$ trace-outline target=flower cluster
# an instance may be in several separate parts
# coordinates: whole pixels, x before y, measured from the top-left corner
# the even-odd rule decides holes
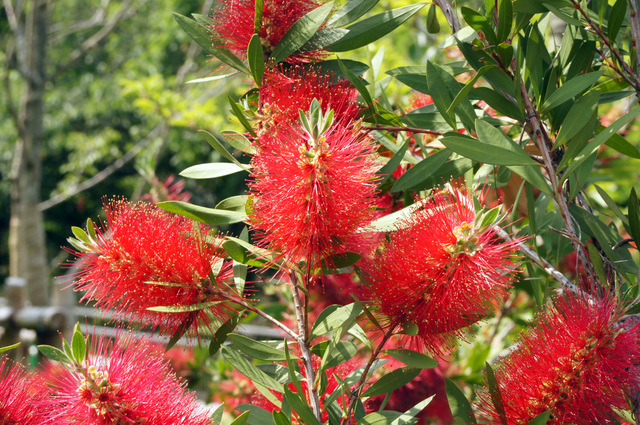
[[[44,425],[57,423],[48,408],[47,399],[47,389],[43,380],[33,373],[26,370],[19,364],[13,364],[4,356],[0,361],[0,423],[8,425]]]
[[[495,366],[495,373],[502,399],[502,409],[495,408],[488,390],[479,393],[479,409],[488,423],[493,424],[505,423],[498,411],[503,410],[508,425],[527,423],[546,410],[552,413],[548,424],[591,424],[620,423],[615,410],[624,410],[628,408],[627,395],[640,384],[637,368],[640,363],[640,341],[638,325],[627,328],[619,322],[621,314],[613,299],[594,300],[579,296],[568,295],[557,299],[553,306],[539,315],[531,330],[523,335],[516,348]]]
[[[68,425],[144,424],[155,425],[206,425],[210,424],[209,413],[172,373],[160,354],[144,341],[135,340],[131,337],[121,336],[114,342],[110,342],[105,336],[92,338],[90,348],[85,360],[72,367],[59,367],[49,378],[52,395],[50,399],[51,406],[59,413],[57,424]]]
[[[455,337],[461,335],[462,329],[492,314],[495,305],[502,302],[514,277],[515,241],[501,241],[496,235],[490,224],[481,225],[484,215],[475,213],[472,200],[465,194],[462,188],[453,187],[449,190],[441,191],[426,199],[418,200],[411,214],[398,225],[398,229],[392,232],[385,243],[362,266],[364,295],[386,319],[386,326],[390,328],[414,328],[412,341],[434,352],[442,352],[452,347]]]
[[[164,333],[172,334],[185,325],[193,325],[191,333],[198,336],[198,326],[208,327],[212,320],[225,321],[235,309],[235,305],[226,299],[239,296],[231,286],[233,282],[230,263],[224,260],[219,241],[208,234],[208,227],[179,216],[162,211],[158,207],[144,203],[132,204],[124,200],[114,200],[104,203],[107,223],[104,229],[94,229],[95,236],[85,235],[84,241],[76,241],[77,251],[71,251],[82,261],[81,270],[72,276],[76,278],[74,284],[75,290],[86,291],[82,299],[95,302],[98,307],[113,311],[118,319],[132,317]],[[167,306],[170,312],[148,309]]]

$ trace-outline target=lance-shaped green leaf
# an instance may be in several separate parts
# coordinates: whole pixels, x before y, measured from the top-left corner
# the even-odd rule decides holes
[[[364,83],[358,76],[353,73],[344,65],[340,59],[338,59],[338,64],[343,74],[348,80],[358,91],[368,105],[373,105],[373,100]]]
[[[249,43],[247,53],[247,59],[252,76],[259,88],[262,84],[262,80],[265,70],[265,58],[262,45],[259,34],[254,34]]]
[[[37,345],[38,348],[42,355],[52,360],[68,364],[73,363],[70,357],[61,350],[55,347],[47,345]]]
[[[217,137],[212,134],[208,132],[203,130],[198,130],[204,137],[207,142],[223,157],[239,167],[241,167],[245,170],[249,168],[246,164],[241,164],[222,144]]]
[[[244,212],[215,209],[194,205],[186,202],[178,201],[166,201],[157,203],[158,207],[166,211],[178,214],[197,221],[208,224],[211,226],[217,226],[241,222],[248,218]]]
[[[448,109],[453,100],[449,89],[445,80],[446,76],[446,71],[430,61],[427,61],[427,81],[428,91],[432,98],[435,106],[442,116],[453,129],[457,128],[454,114],[448,113]]]
[[[148,307],[147,310],[166,313],[180,313],[197,311],[205,309],[224,302],[225,301],[210,301],[189,305],[180,305],[162,306],[158,306]]]
[[[302,396],[297,393],[292,392],[288,387],[285,387],[284,392],[284,396],[289,404],[293,409],[300,417],[303,423],[307,425],[320,425],[320,421],[316,418],[313,412],[306,401]]]
[[[446,110],[446,114],[451,117],[457,107],[467,97],[477,81],[484,73],[491,70],[496,68],[496,65],[486,65],[479,69],[474,77],[470,81],[466,83],[463,89],[459,91],[449,106]]]
[[[346,323],[351,322],[363,312],[358,305],[354,303],[343,306],[329,306],[319,315],[309,335],[309,340],[312,340],[318,337],[340,328]]]
[[[420,10],[426,4],[414,4],[375,15],[361,20],[347,27],[349,33],[340,40],[332,45],[329,49],[335,52],[342,52],[356,49],[366,45],[382,37],[392,31]]]
[[[555,91],[546,99],[542,108],[541,107],[541,112],[550,110],[571,99],[591,86],[601,77],[604,71],[597,71],[575,77],[568,81]]]
[[[347,0],[347,2],[330,17],[327,22],[327,27],[341,27],[357,20],[377,4],[379,0]]]
[[[513,16],[513,9],[512,0],[499,0],[498,5],[498,21],[497,42],[501,43],[507,40],[510,34],[512,28]]]
[[[319,30],[297,51],[301,53],[310,52],[327,48],[328,47],[345,36],[348,32],[348,30],[339,28]]]
[[[19,343],[13,344],[8,346],[0,347],[0,353],[2,353],[16,348],[20,346],[21,344],[21,342],[17,342]]]
[[[222,345],[227,339],[229,333],[233,332],[239,321],[241,314],[236,314],[230,318],[219,327],[212,338],[209,347],[209,355],[212,356],[219,351]]]
[[[475,10],[467,7],[461,7],[461,13],[464,19],[467,23],[471,27],[478,32],[482,31],[484,34],[488,42],[492,45],[497,45],[498,43],[495,33],[492,27],[487,18]]]
[[[246,171],[246,169],[233,163],[204,163],[191,166],[179,173],[180,176],[193,179],[210,179],[224,176],[236,173],[242,171]]]
[[[406,152],[411,140],[409,137],[401,147],[386,164],[377,171],[377,175],[382,176],[382,178],[378,184],[379,187],[389,179],[400,164]]]
[[[237,195],[225,199],[221,201],[216,205],[215,209],[220,209],[234,211],[245,211],[246,204],[248,199],[248,195]]]
[[[250,356],[257,359],[272,362],[286,361],[287,359],[285,352],[270,345],[239,334],[228,334],[228,339],[241,351]],[[297,359],[297,356],[292,358]]]
[[[295,52],[305,44],[318,30],[326,20],[333,6],[333,1],[324,4],[309,12],[293,24],[280,40],[271,54],[271,58],[277,63],[280,62]]]
[[[254,246],[247,242],[237,238],[231,237],[227,237],[227,240],[222,244],[225,250],[234,260],[246,265],[260,267],[268,267],[274,263],[275,257],[273,253],[265,249]]]
[[[276,425],[271,412],[257,406],[248,404],[242,404],[237,406],[236,410],[240,412],[250,412],[247,424],[251,425]]]
[[[231,111],[246,130],[254,137],[256,137],[256,133],[255,131],[247,119],[237,103],[231,97],[227,92],[227,98],[229,103],[231,107]]]
[[[245,411],[236,418],[229,424],[232,425],[244,425],[248,423],[249,417],[251,413],[252,412],[246,411]]]
[[[363,397],[369,397],[390,392],[405,385],[415,378],[420,373],[420,369],[414,368],[407,368],[403,367],[403,368],[396,369],[389,373],[383,376],[363,393]]]
[[[330,348],[330,341],[322,341],[311,348],[312,353],[324,358],[326,356],[325,363],[323,367],[324,370],[329,369],[344,363],[351,359],[357,354],[358,348],[356,344],[350,341],[340,341]],[[327,353],[328,347],[331,350]]]
[[[86,353],[86,341],[81,332],[79,327],[79,323],[76,323],[73,333],[71,347],[73,356],[77,363],[82,363],[85,357]]]
[[[185,32],[208,53],[213,55],[226,64],[244,73],[249,74],[249,70],[245,64],[228,49],[213,45],[213,37],[212,35],[203,24],[201,24],[196,21],[174,12],[173,14],[174,18]]]
[[[610,43],[614,43],[620,29],[624,21],[626,16],[627,6],[627,0],[617,0],[613,5],[609,14],[608,21],[608,36]]]
[[[225,141],[231,146],[241,152],[245,153],[249,155],[254,155],[256,152],[251,142],[247,137],[240,133],[233,131],[228,130],[226,131],[222,131]]]
[[[542,413],[538,415],[529,422],[528,425],[543,425],[547,424],[547,423],[550,418],[551,413],[548,411]]]
[[[447,378],[445,378],[445,385],[450,408],[454,418],[461,418],[465,424],[476,424],[476,419],[472,411],[471,405],[463,393],[454,382]]]
[[[431,358],[419,352],[407,349],[390,349],[382,351],[386,354],[403,363],[408,366],[413,368],[426,369],[436,368],[438,366],[438,362]]]
[[[579,98],[569,111],[561,126],[552,149],[555,149],[568,141],[587,125],[589,122],[584,118],[593,116],[597,109],[598,105],[598,100],[600,96],[600,92],[597,90],[592,90]]]
[[[397,181],[391,190],[391,192],[397,192],[411,189],[420,185],[435,173],[447,160],[451,156],[451,151],[447,149],[443,149],[422,160],[416,165],[408,169]]]
[[[279,392],[283,391],[281,384],[251,363],[239,352],[235,349],[229,346],[224,346],[221,350],[222,356],[237,370],[251,380],[255,381],[268,388]]]
[[[632,189],[629,196],[628,205],[629,205],[628,210],[629,232],[637,245],[640,244],[640,205],[638,202],[638,198],[634,187]]]
[[[485,363],[488,388],[491,398],[492,402],[497,413],[500,419],[502,425],[508,425],[504,404],[499,385],[496,378],[492,368],[489,363]]]

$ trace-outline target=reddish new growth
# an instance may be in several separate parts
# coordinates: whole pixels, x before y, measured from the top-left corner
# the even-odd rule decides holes
[[[336,119],[345,123],[355,121],[360,113],[364,108],[356,102],[358,93],[351,83],[345,80],[334,81],[331,75],[321,73],[313,69],[297,67],[293,67],[284,72],[277,69],[272,69],[265,74],[264,83],[260,91],[260,99],[266,127],[275,127],[283,123],[293,123],[299,119],[299,110],[308,111],[314,99],[319,102],[323,110],[333,109]]]
[[[120,337],[114,344],[102,336],[92,340],[87,358],[82,363],[70,368],[58,368],[50,383],[53,393],[52,408],[60,412],[62,418],[57,423],[65,425],[102,425],[125,424],[171,425],[208,425],[210,413],[200,405],[193,393],[187,391],[184,384],[171,371],[161,354],[153,350],[147,343],[127,337]]]
[[[502,302],[513,279],[516,242],[506,242],[499,239],[489,225],[480,226],[483,216],[475,213],[472,201],[460,188],[453,187],[450,191],[442,191],[429,198],[418,201],[413,212],[400,224],[398,229],[388,235],[388,241],[362,266],[364,273],[364,294],[385,318],[387,328],[413,328],[411,342],[437,353],[446,351],[454,345],[454,338],[461,335],[462,329],[492,314],[496,304]]]
[[[637,325],[628,328],[618,322],[621,314],[613,299],[591,300],[568,295],[555,300],[555,305],[539,315],[532,329],[524,334],[515,349],[494,367],[508,424],[526,424],[542,412],[551,411],[551,417],[548,424],[593,424],[620,423],[615,410],[626,410],[629,406],[626,396],[640,384],[637,367],[640,362],[640,344]],[[480,410],[487,423],[494,424],[503,423],[492,402],[488,390],[479,392]]]
[[[19,364],[11,362],[4,356],[0,361],[0,424],[7,425],[42,425],[54,423],[52,414],[46,405],[47,388],[42,380],[34,374],[26,370]]]
[[[124,200],[112,200],[104,205],[108,224],[102,229],[96,229],[95,239],[81,245],[83,251],[70,251],[81,260],[68,266],[81,268],[74,276],[77,280],[73,283],[76,290],[87,291],[82,300],[95,301],[98,307],[105,310],[113,310],[119,320],[130,316],[162,332],[172,334],[186,324],[191,325],[191,335],[199,335],[198,326],[208,327],[212,320],[226,320],[236,307],[221,297],[223,293],[232,297],[239,297],[230,285],[233,281],[231,267],[220,252],[220,242],[214,240],[206,225],[197,224],[183,217],[165,212],[155,206],[144,203],[132,204]],[[147,308],[169,305],[173,312],[152,311]],[[200,304],[200,308],[190,312],[188,306]]]
[[[231,50],[237,57],[246,58],[249,42],[254,34],[255,0],[221,0],[219,6],[213,12],[212,16],[214,23],[212,27],[215,34],[213,43]],[[262,24],[260,30],[260,39],[265,53],[270,54],[293,24],[305,15],[323,4],[315,0],[265,0],[263,4]],[[325,55],[324,51],[314,50],[293,55],[287,58],[286,62],[297,63],[321,60]]]
[[[253,212],[250,219],[261,245],[282,253],[286,259],[294,263],[306,261],[308,267],[315,267],[323,257],[341,252],[343,244],[351,238],[357,229],[367,224],[375,212],[376,176],[375,172],[377,168],[373,154],[375,149],[371,138],[353,129],[358,123],[344,124],[338,120],[315,140],[298,124],[281,124],[274,133],[263,133],[258,143],[258,152],[252,160],[252,180],[249,184],[253,200]]]

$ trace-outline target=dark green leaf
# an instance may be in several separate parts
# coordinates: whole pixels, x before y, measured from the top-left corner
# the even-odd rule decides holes
[[[390,349],[382,351],[386,354],[412,368],[427,369],[435,368],[438,366],[438,362],[431,358],[419,352],[407,349]]]
[[[356,49],[366,45],[382,37],[392,31],[420,10],[426,4],[413,4],[408,6],[403,7],[384,12],[361,20],[347,27],[350,32],[340,40],[332,45],[329,49],[335,52],[342,52]]]
[[[405,385],[415,378],[420,373],[420,369],[408,368],[403,367],[403,368],[396,369],[383,376],[363,393],[363,397],[369,397],[390,392]]]
[[[419,162],[418,164],[410,168],[400,177],[391,190],[391,192],[397,192],[410,189],[420,185],[439,169],[447,160],[451,156],[451,151],[447,149],[442,149]]]
[[[470,158],[458,158],[447,162],[446,162],[435,171],[431,176],[424,180],[419,184],[411,188],[411,190],[416,190],[428,189],[436,186],[441,185],[445,182],[458,177],[462,175],[472,168],[474,163]],[[530,166],[525,168],[531,168]]]
[[[323,268],[323,273],[327,274],[331,274],[337,270],[345,268],[352,266],[360,260],[361,256],[360,254],[349,252],[342,253],[336,254],[322,260]]]
[[[256,137],[256,134],[250,123],[248,121],[243,112],[235,101],[231,97],[227,92],[227,98],[229,103],[231,107],[232,112],[246,130],[254,137]]]
[[[377,171],[377,174],[383,177],[378,184],[379,187],[391,177],[393,173],[397,168],[400,164],[412,139],[408,138],[403,144],[401,148],[396,151],[391,159],[382,167]]]
[[[373,103],[371,96],[362,80],[348,69],[342,62],[339,58],[338,63],[342,73],[353,85],[358,91],[368,105],[372,105]]]
[[[445,378],[446,391],[450,409],[454,418],[461,418],[465,424],[477,424],[471,405],[464,394],[453,381],[448,378]]]
[[[625,228],[628,228],[629,224],[628,218],[624,214],[620,209],[618,205],[613,200],[606,191],[599,186],[595,184],[593,185],[606,204],[616,216],[623,224]]]
[[[247,265],[259,267],[267,267],[275,261],[274,255],[269,251],[252,245],[247,242],[237,238],[231,237],[227,237],[227,240],[222,244],[225,250],[234,260]]]
[[[262,86],[262,80],[265,69],[265,57],[260,37],[258,34],[254,34],[249,42],[247,54],[247,58],[251,74],[258,87]]]
[[[284,412],[277,410],[274,409],[272,412],[273,420],[276,425],[291,425],[291,422]]]
[[[38,348],[43,355],[49,359],[67,364],[72,363],[72,359],[71,359],[61,350],[55,347],[47,345],[38,345]]]
[[[199,206],[180,201],[165,201],[157,203],[157,206],[166,211],[178,214],[194,220],[208,224],[211,226],[217,226],[241,222],[247,219],[246,213],[242,212],[214,209]]]
[[[221,156],[235,164],[240,167],[247,169],[246,165],[242,164],[230,153],[227,150],[214,135],[208,132],[203,130],[198,131],[203,135],[205,139]]]
[[[246,411],[238,416],[238,417],[231,422],[230,425],[244,425],[248,423],[249,416],[251,412],[250,411]]]
[[[576,103],[572,106],[562,124],[559,131],[554,144],[553,149],[555,149],[568,141],[587,125],[589,122],[583,118],[590,117],[596,112],[600,95],[599,90],[593,90],[578,99]]]
[[[491,45],[497,45],[498,43],[495,33],[492,27],[487,18],[475,10],[467,7],[461,7],[461,13],[464,19],[467,23],[471,27],[478,32],[483,32],[486,38]]]
[[[214,335],[211,340],[209,347],[209,355],[212,356],[217,353],[220,349],[222,345],[227,340],[228,334],[232,332],[238,324],[240,318],[239,314],[231,317],[219,327]]]
[[[180,176],[193,179],[210,179],[224,176],[236,173],[236,172],[245,171],[247,170],[243,167],[233,163],[205,163],[192,166],[179,173]]]
[[[347,0],[347,2],[331,16],[327,22],[327,27],[341,27],[357,20],[377,4],[379,0]]]
[[[245,358],[235,349],[229,346],[224,346],[221,350],[222,356],[237,370],[251,380],[257,382],[265,387],[280,392],[284,391],[281,384],[264,372],[259,369]]]
[[[245,211],[245,207],[248,199],[248,195],[236,195],[238,196],[233,196],[225,199],[221,201],[216,205],[215,209],[218,209],[234,211]]]
[[[348,30],[336,28],[337,29],[332,29],[320,30],[315,33],[298,51],[302,53],[306,52],[310,52],[322,49],[325,49],[343,37],[348,33]]]
[[[594,84],[602,75],[604,71],[597,71],[575,77],[565,83],[546,99],[541,111],[547,111],[552,109],[573,98]]]
[[[445,132],[453,130],[449,120],[445,119],[440,113],[435,111],[431,112],[421,112],[427,110],[428,111],[433,108],[427,108],[423,107],[415,110],[401,117],[401,121],[406,125],[423,129],[441,132]]]
[[[604,264],[601,256],[597,248],[591,242],[587,242],[587,249],[591,263],[596,274],[601,283],[606,283],[607,281],[606,275],[604,271]]]
[[[292,25],[289,29],[283,36],[275,47],[270,57],[277,63],[282,61],[302,47],[316,32],[325,21],[333,7],[333,1],[324,4],[316,8],[309,12]]]
[[[228,339],[240,350],[251,357],[261,360],[272,362],[285,361],[286,359],[285,351],[272,347],[272,346],[245,336],[238,334],[232,334],[234,333],[228,335]],[[292,358],[296,359],[298,358],[294,357]]]
[[[502,425],[508,425],[506,414],[500,388],[492,368],[489,363],[485,363],[487,380],[488,387],[492,402],[497,413],[500,419]]]
[[[508,39],[512,28],[513,17],[513,13],[512,0],[499,0],[498,5],[498,25],[497,42],[501,43]],[[504,64],[508,66],[508,63]]]
[[[191,326],[194,320],[194,315],[190,314],[182,321],[178,327],[171,336],[168,342],[165,347],[165,352],[172,348],[182,337],[185,333]]]
[[[440,32],[440,25],[438,20],[437,13],[438,5],[437,7],[435,3],[430,6],[427,14],[426,27],[428,32],[432,34],[436,34]]]
[[[540,414],[533,419],[527,424],[529,425],[545,425],[548,421],[550,417],[551,413],[547,411]]]
[[[629,233],[636,243],[636,246],[640,247],[640,206],[638,202],[638,198],[634,187],[630,193],[628,204]]]
[[[285,387],[284,394],[285,398],[289,404],[293,409],[300,417],[303,423],[307,425],[320,425],[320,421],[316,418],[311,409],[304,398],[297,393],[292,392],[288,387]]]
[[[240,412],[250,412],[247,424],[251,425],[276,425],[271,412],[257,406],[248,404],[242,404],[237,406],[236,410]]]
[[[478,70],[476,74],[470,81],[466,83],[462,90],[460,90],[454,99],[446,110],[446,115],[450,116],[460,103],[467,97],[477,81],[484,73],[497,67],[494,65],[487,65]]]
[[[213,45],[213,35],[208,31],[206,27],[196,21],[174,12],[173,14],[174,18],[186,33],[207,52],[213,55],[226,64],[244,73],[249,74],[249,70],[245,64],[228,49],[216,46]]]
[[[635,146],[628,142],[625,138],[620,135],[616,133],[611,136],[605,143],[605,145],[623,154],[636,159],[640,159],[640,150]]]
[[[611,9],[608,20],[608,37],[610,43],[614,43],[620,29],[624,21],[626,15],[627,9],[627,0],[616,0]]]
[[[457,129],[455,118],[454,116],[448,113],[449,106],[452,102],[452,99],[450,91],[445,80],[445,76],[446,72],[437,65],[432,63],[431,61],[427,61],[427,84],[429,92],[438,111],[447,122],[453,129]]]

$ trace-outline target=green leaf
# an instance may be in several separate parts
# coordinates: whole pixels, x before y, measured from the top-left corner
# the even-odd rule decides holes
[[[240,313],[231,317],[218,328],[211,340],[209,347],[209,355],[212,356],[217,353],[220,349],[222,345],[227,340],[228,334],[234,330],[238,323],[240,318]]]
[[[373,412],[368,414],[359,421],[358,420],[357,425],[390,425],[402,415],[400,412],[383,410],[381,411]]]
[[[241,167],[246,170],[248,168],[247,165],[241,163],[230,153],[228,151],[217,138],[217,137],[210,133],[204,130],[198,130],[204,137],[207,142],[223,157],[239,167]]]
[[[378,188],[391,177],[393,173],[397,168],[400,164],[404,156],[411,141],[408,137],[405,142],[394,154],[392,158],[382,167],[376,173],[383,178],[378,182]]]
[[[262,87],[262,81],[265,70],[265,58],[261,40],[259,34],[254,34],[249,43],[247,53],[247,59],[252,76],[258,87]]]
[[[320,425],[320,423],[307,403],[305,399],[298,394],[293,392],[287,387],[285,387],[284,392],[284,396],[288,403],[299,416],[303,423],[307,425]]]
[[[13,344],[8,346],[0,347],[0,353],[2,353],[16,348],[20,346],[21,344],[21,342],[17,342],[19,343]]]
[[[68,364],[72,363],[72,359],[67,356],[63,351],[55,347],[47,345],[38,345],[37,347],[44,356],[52,360]]]
[[[543,175],[538,167],[526,166],[508,166],[507,168],[514,172],[520,176],[529,183],[541,191],[547,194],[552,195],[552,190],[549,185],[549,184]]]
[[[247,242],[237,238],[231,237],[227,237],[227,239],[223,244],[225,251],[237,262],[251,266],[262,267],[269,267],[276,262],[274,254],[270,251],[252,245]]]
[[[247,219],[246,213],[242,212],[215,209],[203,207],[180,201],[164,201],[157,204],[158,207],[166,211],[178,214],[197,221],[213,226],[217,226],[241,222]]]
[[[590,117],[596,112],[600,95],[599,90],[593,90],[579,98],[569,111],[561,126],[552,149],[555,149],[565,143],[573,137],[589,123],[584,117]]]
[[[614,43],[620,29],[625,19],[627,10],[627,0],[617,0],[612,6],[609,14],[608,23],[608,37],[610,43]]]
[[[458,177],[462,175],[472,168],[474,163],[470,158],[458,158],[447,162],[446,162],[441,166],[429,177],[416,186],[415,186],[410,189],[418,191],[416,190],[428,189],[442,184],[442,183]],[[525,168],[531,168],[530,166]]]
[[[245,412],[241,414],[235,419],[229,424],[231,425],[244,425],[248,423],[249,416],[251,412],[249,411],[245,411]]]
[[[233,131],[222,131],[225,141],[231,146],[241,152],[245,153],[249,155],[254,155],[256,152],[250,140],[246,138],[243,134]]]
[[[255,137],[257,136],[255,131],[245,116],[243,112],[238,105],[227,92],[227,98],[229,103],[231,107],[231,111],[236,117],[242,126],[248,131],[251,136]]]
[[[295,52],[307,42],[316,32],[325,21],[333,7],[333,1],[324,4],[311,11],[294,23],[283,36],[273,50],[271,57],[277,63],[282,61]]]
[[[365,85],[362,80],[348,69],[338,57],[338,64],[343,74],[347,79],[358,91],[368,105],[373,105],[373,100]]]
[[[345,252],[343,253],[335,254],[322,260],[322,270],[324,274],[332,274],[341,269],[346,269],[354,265],[361,259],[361,255],[356,253],[350,252]]]
[[[92,240],[82,228],[74,226],[72,226],[71,230],[78,240],[88,245],[92,245]]]
[[[507,419],[503,401],[498,382],[492,369],[489,363],[485,363],[487,380],[490,395],[495,409],[500,419],[502,425],[508,425]]]
[[[324,358],[326,356],[325,362],[322,369],[325,370],[335,367],[348,361],[356,355],[358,351],[358,348],[356,344],[350,341],[340,341],[330,348],[329,352],[327,354],[327,347],[331,343],[328,341],[322,341],[321,343],[317,344],[311,348],[311,352]]]
[[[453,129],[457,129],[455,118],[454,116],[448,113],[449,106],[452,102],[451,94],[449,89],[445,80],[446,71],[430,61],[427,61],[427,84],[429,92],[438,111],[447,122]]]
[[[464,394],[453,381],[448,378],[445,378],[445,383],[448,401],[453,417],[460,418],[464,421],[465,424],[477,424],[471,405]]]
[[[337,28],[335,29],[330,29],[320,30],[315,33],[298,51],[302,53],[325,49],[333,44],[339,40],[347,34],[349,30]]]
[[[324,311],[329,311],[329,314],[325,315],[321,314],[315,322],[309,336],[309,340],[311,341],[316,338],[324,335],[341,327],[346,323],[353,321],[358,316],[363,312],[358,305],[354,303],[346,305],[335,308],[335,306],[330,306]]]
[[[616,133],[611,136],[605,143],[605,145],[623,154],[636,159],[640,159],[640,150],[635,146],[628,142],[625,138],[620,135]]]
[[[511,31],[513,19],[513,11],[512,0],[499,0],[498,5],[498,21],[497,42],[502,43],[508,39]]]
[[[272,362],[286,361],[286,356],[284,351],[267,344],[239,334],[232,333],[228,335],[229,340],[241,351],[250,356],[257,359]]]
[[[629,198],[628,203],[629,207],[628,208],[629,232],[631,236],[634,240],[636,242],[636,246],[640,246],[640,206],[638,202],[638,198],[636,193],[635,188],[632,188]]]
[[[550,418],[551,413],[548,411],[540,414],[533,419],[527,424],[530,425],[543,425],[547,424],[547,423]]]
[[[245,358],[235,349],[230,346],[224,346],[221,350],[222,356],[236,369],[245,376],[251,380],[259,383],[267,388],[280,392],[282,392],[282,385],[264,372],[259,369]]]
[[[593,185],[606,204],[621,222],[623,223],[624,227],[628,229],[629,223],[627,216],[622,212],[617,204],[613,200],[606,191],[599,186],[595,184]]]
[[[216,46],[213,45],[213,36],[205,27],[196,21],[174,12],[173,17],[187,34],[208,53],[213,55],[226,64],[236,69],[241,72],[248,74],[250,73],[246,65],[228,49]]]
[[[248,404],[242,404],[236,407],[237,411],[245,413],[246,412],[250,412],[249,418],[247,423],[250,425],[276,425],[271,412],[257,406]]]
[[[486,17],[482,15],[477,11],[473,9],[466,7],[461,7],[461,13],[464,19],[469,25],[471,27],[478,32],[482,31],[490,44],[496,46],[498,43],[494,30]]]
[[[467,97],[477,81],[484,73],[493,69],[497,69],[495,65],[486,65],[477,71],[476,75],[468,82],[465,85],[462,90],[460,90],[456,96],[447,109],[446,114],[451,117],[453,113],[458,105]]]
[[[178,305],[162,306],[158,306],[148,307],[147,310],[152,311],[167,313],[180,313],[197,311],[209,308],[209,307],[225,302],[223,301],[208,301],[190,305]]]
[[[421,9],[426,4],[414,4],[381,13],[361,20],[347,27],[350,32],[344,37],[330,47],[330,50],[336,52],[342,52],[356,49],[364,46],[378,39],[391,32]]]
[[[364,392],[362,397],[369,397],[390,392],[405,385],[415,378],[420,373],[420,369],[404,367],[402,368],[396,369],[383,376]]]
[[[291,422],[284,412],[277,410],[274,409],[272,412],[273,420],[276,425],[291,425]]]
[[[603,144],[619,130],[625,125],[636,117],[640,107],[636,106],[626,114],[618,119],[608,127],[602,131],[581,150],[579,154],[575,156],[567,168],[564,173],[563,180],[584,161],[585,161],[599,149],[602,144]],[[559,166],[559,170],[565,165],[568,160],[568,156],[565,156]]]
[[[225,199],[221,201],[216,205],[215,209],[219,209],[233,211],[245,211],[246,204],[248,199],[248,195],[237,195]]]
[[[211,425],[220,425],[221,422],[223,418],[224,409],[224,405],[220,404],[213,412],[210,417]]]
[[[606,275],[604,271],[604,264],[601,256],[598,250],[595,245],[588,241],[587,246],[587,251],[589,255],[589,259],[591,262],[594,270],[598,278],[602,283],[607,282]]]
[[[228,175],[243,171],[247,171],[244,167],[231,163],[204,163],[189,167],[181,172],[179,175],[186,178],[197,179],[210,179]]]
[[[331,16],[327,22],[327,27],[341,27],[357,20],[377,4],[379,0],[347,0],[347,2]]]
[[[591,86],[601,77],[604,71],[600,71],[592,72],[575,77],[568,81],[555,91],[546,99],[541,111],[542,112],[550,110],[571,99]]]
[[[390,349],[382,351],[386,354],[412,368],[427,369],[435,368],[438,366],[438,362],[431,358],[419,352],[407,349]]]
[[[72,338],[72,342],[71,344],[73,356],[77,363],[82,363],[85,357],[86,353],[86,342],[79,328],[79,324],[76,323],[73,334]]]
[[[447,160],[451,156],[451,151],[447,149],[443,149],[422,160],[416,165],[410,168],[400,177],[391,190],[391,192],[397,192],[411,189],[418,186],[438,170]]]

